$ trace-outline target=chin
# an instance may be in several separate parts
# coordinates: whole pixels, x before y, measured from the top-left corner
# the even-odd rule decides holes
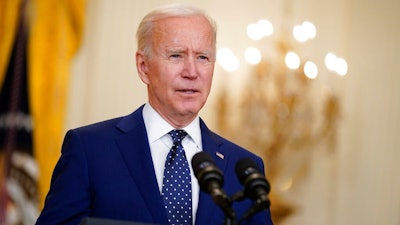
[[[199,112],[203,107],[205,103],[204,101],[195,101],[191,100],[193,101],[184,101],[180,102],[179,106],[177,105],[182,113],[186,115],[195,114],[197,115]]]
[[[201,108],[200,106],[185,106],[183,107],[181,112],[186,115],[197,115],[199,112]]]

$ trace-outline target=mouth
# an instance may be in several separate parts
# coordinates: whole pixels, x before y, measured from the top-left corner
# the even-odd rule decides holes
[[[194,94],[199,93],[199,91],[195,89],[181,89],[176,91],[183,94],[188,94],[190,95]]]

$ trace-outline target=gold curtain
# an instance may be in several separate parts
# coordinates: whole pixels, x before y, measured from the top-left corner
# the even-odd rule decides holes
[[[28,21],[29,27],[28,52],[28,83],[30,107],[34,125],[33,140],[34,156],[38,163],[40,173],[39,182],[40,205],[43,205],[44,199],[49,187],[52,171],[59,157],[63,134],[63,127],[66,109],[66,100],[68,89],[70,68],[74,56],[79,46],[82,37],[84,18],[85,0],[28,0]],[[5,74],[13,44],[22,0],[0,0],[0,85],[4,80]]]
[[[10,55],[11,57],[12,46],[14,42],[19,16],[21,0],[1,0],[0,3],[0,90],[1,90],[4,79],[9,61]]]
[[[66,100],[68,89],[70,68],[73,57],[78,48],[82,36],[84,17],[84,0],[32,0],[32,11],[33,11],[29,43],[28,58],[29,66],[28,74],[29,92],[31,108],[34,124],[33,138],[34,142],[34,154],[39,166],[40,173],[39,186],[40,199],[42,204],[49,187],[52,171],[56,162],[59,157],[63,134],[63,127],[66,109]]]

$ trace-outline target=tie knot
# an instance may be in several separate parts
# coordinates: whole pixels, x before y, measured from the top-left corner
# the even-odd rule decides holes
[[[173,140],[174,144],[176,143],[180,143],[184,138],[187,135],[186,131],[182,130],[173,130],[169,132],[169,133]]]

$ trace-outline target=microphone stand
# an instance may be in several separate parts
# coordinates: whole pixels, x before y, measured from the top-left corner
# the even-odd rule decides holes
[[[257,199],[252,207],[248,209],[248,211],[240,218],[239,222],[234,221],[234,223],[230,225],[236,224],[234,225],[239,225],[252,216],[258,212],[263,210],[269,207],[270,205],[270,201],[267,195],[263,195],[258,199]],[[235,201],[243,201],[246,197],[247,196],[243,193],[245,192],[237,192],[231,197],[229,202],[231,203]],[[226,223],[225,221],[225,225],[229,225],[227,224],[231,221],[227,221]]]
[[[236,221],[232,218],[226,217],[225,218],[224,225],[237,225]]]
[[[236,215],[234,211],[230,206],[229,209],[225,209],[223,208],[224,213],[225,217],[224,221],[224,225],[238,225],[236,221]]]
[[[224,221],[224,225],[237,225],[236,218],[236,214],[232,208],[230,202],[229,203],[229,207],[220,207],[223,209],[225,217]]]
[[[265,195],[266,196],[261,196],[260,198],[256,200],[254,204],[242,217],[239,221],[239,225],[241,223],[255,214],[269,207],[270,206],[270,202],[267,196]]]
[[[213,194],[215,203],[223,210],[225,216],[224,221],[224,225],[239,225],[252,216],[257,213],[269,207],[270,205],[270,201],[267,195],[263,195],[258,198],[253,205],[240,219],[238,223],[236,219],[236,214],[231,206],[232,202],[239,201],[243,201],[247,196],[242,192],[238,192],[229,198],[222,192],[218,189],[214,189],[212,193]]]
[[[225,217],[224,221],[224,225],[238,225],[236,221],[236,214],[232,207],[231,208],[232,202],[228,197],[227,197],[225,193],[224,193],[219,189],[212,189],[211,194],[213,197],[214,202],[221,208],[224,213]]]

